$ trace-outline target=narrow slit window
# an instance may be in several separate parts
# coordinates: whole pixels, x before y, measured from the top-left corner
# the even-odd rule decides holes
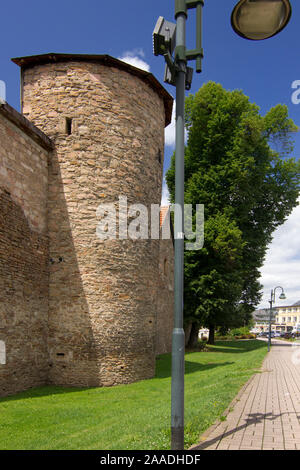
[[[162,159],[161,156],[161,150],[159,150],[157,154],[157,159],[160,164]]]
[[[72,118],[67,117],[66,120],[66,131],[67,135],[71,135],[72,133]]]
[[[5,365],[6,363],[6,347],[5,342],[1,340],[0,343],[0,364]]]

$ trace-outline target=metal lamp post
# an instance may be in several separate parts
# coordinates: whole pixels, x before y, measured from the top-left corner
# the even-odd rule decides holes
[[[202,14],[203,0],[175,0],[175,13],[176,25],[166,22],[161,16],[158,20],[153,33],[154,54],[164,56],[166,62],[165,77],[165,82],[176,86],[176,139],[175,162],[175,207],[174,214],[175,218],[174,241],[174,327],[172,337],[172,380],[171,403],[171,450],[182,450],[184,446],[184,364],[185,336],[183,326],[184,247],[184,143],[185,121],[184,115],[185,111],[185,89],[190,90],[192,78],[192,69],[186,65],[188,60],[196,60],[196,72],[201,73],[201,61],[203,57],[203,52],[201,44]],[[196,42],[196,49],[186,51],[186,31],[187,9],[196,8],[197,25]],[[175,43],[174,60],[172,54],[174,33],[176,38]]]
[[[281,294],[279,295],[279,299],[283,300],[286,299],[286,296],[282,287],[280,286],[278,286],[271,290],[271,296],[269,301],[270,305],[269,324],[268,344],[268,351],[270,351],[271,343],[271,325],[272,315],[273,303],[275,303],[275,295],[276,289],[281,289]]]
[[[164,81],[169,84],[176,86],[176,137],[175,160],[175,212],[174,249],[174,327],[172,337],[172,381],[171,404],[171,450],[182,450],[184,446],[184,361],[185,339],[183,327],[184,247],[184,167],[185,91],[191,88],[193,69],[187,66],[187,61],[196,60],[196,72],[200,73],[203,56],[202,41],[202,11],[204,4],[204,0],[175,0],[175,14],[176,24],[165,21],[163,17],[159,17],[153,32],[154,55],[163,55],[166,63]],[[288,0],[240,0],[232,13],[232,27],[239,35],[249,39],[265,39],[276,34],[285,27],[291,17],[291,8]],[[196,48],[191,50],[186,50],[186,29],[187,13],[189,9],[196,9]],[[254,27],[255,37],[250,35]],[[268,17],[272,12],[272,22]]]

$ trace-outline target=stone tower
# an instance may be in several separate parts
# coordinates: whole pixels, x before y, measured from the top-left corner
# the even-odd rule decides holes
[[[21,67],[22,113],[49,137],[56,145],[49,164],[48,210],[49,262],[49,382],[69,386],[106,386],[148,378],[154,375],[157,305],[159,240],[101,240],[96,236],[97,218],[96,214],[99,204],[118,202],[120,196],[127,196],[128,204],[141,203],[148,207],[152,204],[160,204],[163,165],[164,127],[170,123],[173,100],[153,76],[109,56],[48,54],[12,59]]]

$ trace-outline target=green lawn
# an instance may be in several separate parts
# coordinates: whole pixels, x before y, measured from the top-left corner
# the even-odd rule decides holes
[[[169,354],[158,357],[156,377],[136,383],[108,388],[76,389],[49,386],[30,390],[11,397],[0,398],[0,449],[52,450],[75,449],[119,450],[132,449],[137,450],[170,449],[170,411],[171,359]],[[259,369],[267,350],[267,343],[260,341],[219,342],[207,352],[188,352],[185,358],[185,448],[197,443],[199,435],[213,423],[217,418],[221,418],[223,413],[242,386],[255,371]]]

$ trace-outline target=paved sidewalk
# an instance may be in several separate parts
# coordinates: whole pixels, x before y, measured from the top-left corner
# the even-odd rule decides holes
[[[234,409],[228,412],[226,421],[217,423],[213,426],[201,437],[199,445],[193,447],[191,450],[300,450],[300,344],[296,346],[282,341],[272,340],[272,346],[264,361],[261,372],[254,375],[242,389],[228,410]]]

